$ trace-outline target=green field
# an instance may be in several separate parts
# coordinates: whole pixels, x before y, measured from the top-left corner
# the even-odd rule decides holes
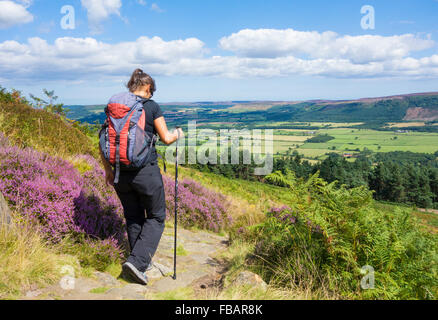
[[[341,153],[351,153],[353,154],[366,148],[375,152],[408,151],[422,153],[433,153],[438,151],[438,133],[430,132],[414,132],[400,133],[396,132],[397,128],[392,131],[380,131],[368,129],[358,129],[350,128],[358,123],[333,123],[325,122],[323,123],[313,122],[311,123],[294,123],[294,125],[306,127],[305,126],[310,124],[313,128],[317,127],[320,129],[274,129],[274,143],[273,150],[275,155],[283,155],[296,150],[307,159],[319,160],[323,160],[326,154],[332,152]],[[318,135],[324,135],[324,133],[335,138],[325,143],[306,143],[307,140]],[[286,124],[283,122],[273,124],[280,126]]]
[[[322,128],[315,131],[315,135],[324,134],[334,137],[334,139],[325,143],[306,143],[305,140],[313,136],[303,136],[302,132],[290,131],[290,135],[284,135],[288,132],[280,129],[282,135],[278,135],[277,130],[275,130],[274,147],[274,153],[284,154],[288,152],[289,148],[296,150],[306,158],[315,158],[322,159],[325,154],[330,152],[345,153],[343,152],[352,153],[364,150],[364,148],[377,152],[408,151],[422,153],[435,153],[438,149],[438,133],[414,132],[402,133],[398,133],[394,131],[379,131],[367,129],[335,128],[326,129]],[[318,123],[312,123],[314,127]]]
[[[347,153],[354,154],[364,150],[366,148],[372,151],[377,152],[408,151],[422,153],[433,153],[438,151],[438,133],[428,132],[419,132],[397,133],[395,128],[394,131],[380,131],[368,129],[343,128],[334,126],[327,129],[327,123],[320,123],[320,129],[308,130],[298,130],[274,129],[273,153],[278,156],[285,155],[296,150],[307,160],[325,160],[326,154],[334,152],[341,154]],[[326,143],[311,143],[306,141],[313,137],[326,134],[334,138]],[[263,153],[265,150],[265,143],[263,140],[262,145]],[[202,144],[207,140],[199,140],[198,145]],[[319,123],[312,123],[312,127],[317,127]],[[218,135],[218,144],[220,140]],[[349,159],[351,162],[355,159]]]

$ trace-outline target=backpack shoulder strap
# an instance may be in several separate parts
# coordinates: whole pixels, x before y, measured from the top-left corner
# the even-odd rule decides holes
[[[114,184],[116,184],[119,182],[120,172],[120,135],[121,131],[125,126],[132,113],[134,112],[135,108],[132,108],[130,112],[125,116],[121,126],[120,125],[119,130],[116,130],[116,136],[115,140],[116,144],[116,162],[115,167],[116,165],[115,177]]]

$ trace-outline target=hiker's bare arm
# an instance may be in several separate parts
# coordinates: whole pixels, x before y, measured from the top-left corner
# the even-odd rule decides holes
[[[172,133],[168,130],[166,122],[164,118],[165,117],[159,117],[161,118],[157,118],[154,122],[154,125],[157,132],[160,137],[160,139],[164,144],[169,145],[175,142],[178,138],[178,130],[180,134],[180,137],[183,137],[183,132],[181,129],[177,129],[172,132]]]

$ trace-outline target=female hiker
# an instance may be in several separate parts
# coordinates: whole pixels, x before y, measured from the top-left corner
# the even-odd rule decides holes
[[[167,145],[174,143],[178,138],[178,131],[181,138],[183,134],[181,129],[169,132],[162,112],[158,104],[151,99],[156,90],[155,81],[147,74],[138,68],[133,73],[127,85],[129,92],[116,95],[112,97],[106,109],[108,118],[106,127],[100,135],[100,147],[102,160],[105,168],[107,184],[113,185],[122,204],[126,221],[128,237],[131,251],[127,260],[123,265],[123,271],[132,277],[136,282],[146,285],[148,281],[145,273],[150,266],[165,227],[166,211],[165,195],[162,177],[158,163],[158,157],[155,146],[157,132],[161,141]],[[112,166],[116,167],[115,172]]]

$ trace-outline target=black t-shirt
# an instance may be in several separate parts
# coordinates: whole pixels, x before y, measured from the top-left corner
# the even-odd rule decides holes
[[[157,133],[155,129],[154,122],[157,118],[163,117],[163,113],[160,107],[156,102],[152,100],[148,100],[148,101],[144,103],[144,108],[146,115],[146,126],[145,131],[152,134],[157,134]]]
[[[146,118],[145,131],[151,134],[156,135],[157,133],[154,125],[154,121],[159,118],[163,116],[163,113],[160,107],[156,102],[152,100],[148,100],[148,101],[144,103],[144,109],[146,114]],[[155,148],[153,148],[151,156],[148,162],[148,163],[152,162],[156,162],[158,158],[157,153]]]

